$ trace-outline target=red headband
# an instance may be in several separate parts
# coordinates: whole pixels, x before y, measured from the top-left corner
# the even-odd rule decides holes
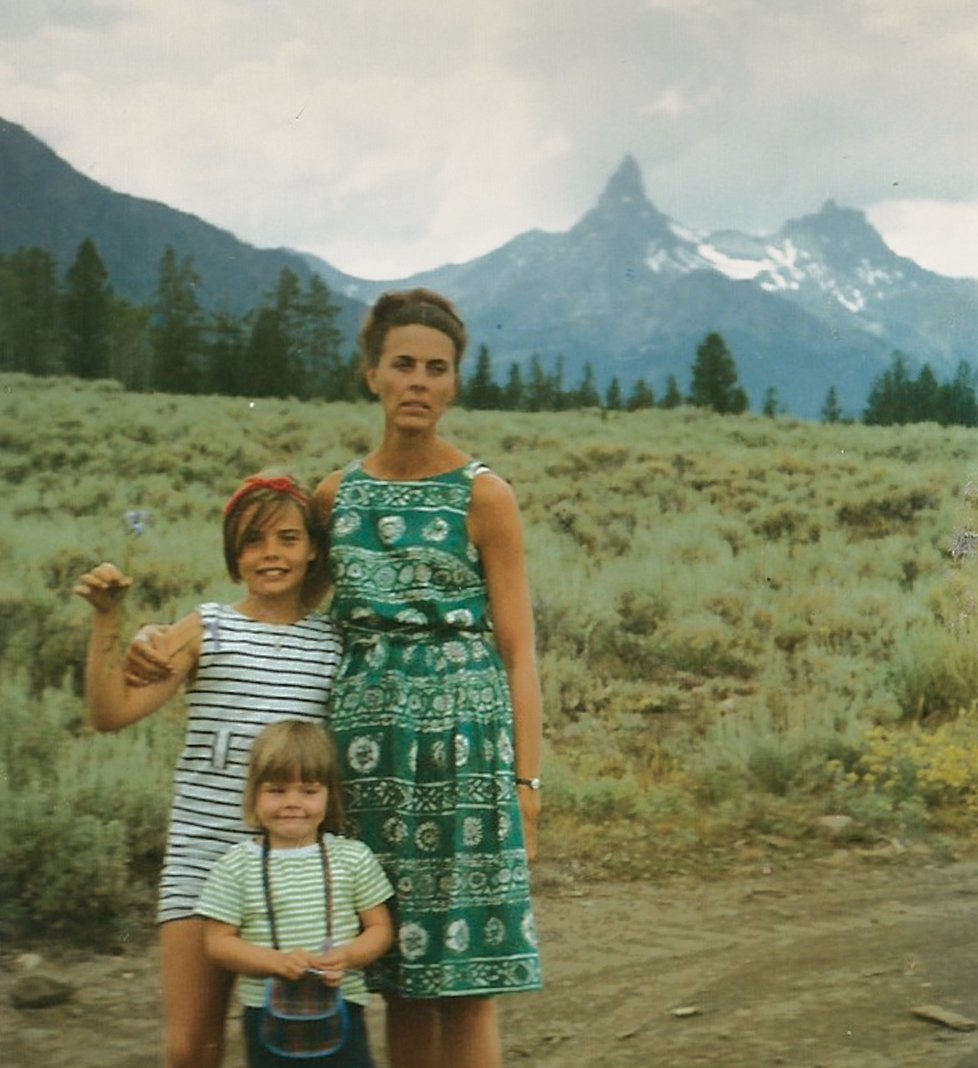
[[[244,480],[242,484],[230,497],[224,507],[222,515],[226,518],[245,496],[256,490],[267,489],[277,493],[286,494],[302,505],[307,506],[309,502],[307,496],[292,479],[286,476],[281,476],[268,478],[260,476],[250,476]]]

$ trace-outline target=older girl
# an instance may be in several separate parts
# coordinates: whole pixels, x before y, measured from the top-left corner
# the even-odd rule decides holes
[[[118,730],[156,711],[185,684],[188,715],[184,747],[175,770],[171,817],[159,898],[161,976],[166,1033],[166,1061],[169,1068],[217,1068],[223,1056],[225,1026],[232,976],[207,958],[204,949],[204,920],[194,912],[205,877],[218,857],[249,833],[240,812],[250,744],[265,724],[287,717],[322,722],[341,650],[337,632],[327,616],[311,610],[321,590],[320,565],[323,559],[320,530],[308,497],[291,478],[255,476],[245,480],[224,506],[224,554],[230,576],[245,586],[244,596],[232,605],[206,604],[162,633],[160,651],[169,665],[169,673],[146,685],[131,685],[125,678],[119,632],[120,605],[132,581],[108,562],[81,577],[75,591],[95,609],[86,670],[86,697],[93,725],[100,730]]]

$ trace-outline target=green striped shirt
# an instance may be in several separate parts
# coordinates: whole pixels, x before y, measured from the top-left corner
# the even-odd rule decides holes
[[[271,849],[269,866],[272,897],[280,949],[286,951],[300,947],[317,952],[326,934],[326,914],[322,867],[318,843],[298,849]],[[243,940],[263,946],[273,946],[262,881],[261,842],[249,839],[232,847],[216,863],[208,877],[196,907],[197,914],[234,926]],[[328,834],[326,838],[333,898],[332,933],[335,945],[347,944],[361,932],[359,913],[385,902],[394,892],[372,851],[360,841]],[[264,978],[241,975],[239,983],[239,998],[245,1006],[262,1006],[264,998]],[[343,997],[350,1001],[366,1005],[369,996],[360,971],[349,971],[341,986]]]

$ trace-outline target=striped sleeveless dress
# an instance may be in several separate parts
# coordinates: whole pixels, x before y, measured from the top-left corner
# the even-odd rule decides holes
[[[254,833],[243,821],[241,805],[251,743],[266,724],[289,718],[312,720],[325,725],[326,706],[342,651],[337,629],[327,615],[315,611],[294,624],[278,625],[255,621],[226,606],[210,603],[198,607],[201,623],[201,651],[196,675],[186,690],[188,714],[184,746],[175,768],[169,830],[161,882],[157,918],[159,923],[192,916],[205,879],[215,861],[234,844]]]

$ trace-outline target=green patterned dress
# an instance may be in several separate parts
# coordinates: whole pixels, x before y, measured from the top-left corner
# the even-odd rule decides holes
[[[331,721],[345,780],[350,833],[362,839],[376,853],[395,888],[396,947],[367,973],[372,989],[392,989],[414,999],[538,989],[541,975],[515,782],[511,703],[506,676],[491,637],[486,588],[478,553],[468,538],[466,520],[475,476],[488,469],[473,460],[457,470],[417,481],[386,481],[370,476],[357,461],[344,470],[330,520],[330,571],[336,587],[331,611],[343,632],[346,651],[334,685]]]

